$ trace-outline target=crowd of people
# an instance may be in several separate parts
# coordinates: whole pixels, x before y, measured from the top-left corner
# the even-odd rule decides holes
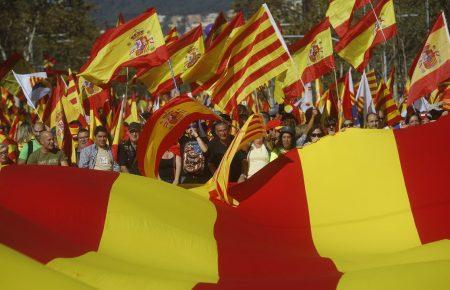
[[[116,157],[113,153],[110,134],[104,126],[95,127],[92,141],[89,137],[89,131],[80,127],[74,137],[75,145],[75,161],[64,154],[61,148],[57,148],[55,136],[43,123],[38,121],[33,124],[21,122],[14,139],[18,145],[18,157],[16,163],[20,165],[24,164],[66,166],[73,166],[94,170],[113,171],[140,175],[137,157],[137,147],[144,120],[142,124],[134,122],[126,125],[126,135],[123,141],[119,144]],[[340,126],[335,118],[323,116],[318,109],[311,107],[305,111],[301,120],[286,106],[279,106],[278,111],[271,115],[267,112],[261,113],[265,121],[267,133],[265,138],[256,139],[244,149],[236,153],[230,167],[230,182],[241,182],[246,180],[280,155],[292,149],[304,147],[319,141],[323,136],[335,134],[348,128],[361,126],[355,125],[354,120],[344,120]],[[172,184],[202,184],[207,182],[214,174],[233,139],[232,131],[243,125],[252,112],[241,103],[238,107],[238,124],[234,123],[228,115],[220,114],[221,120],[212,124],[201,120],[191,123],[179,139],[178,143],[164,153],[159,165],[159,179]],[[410,112],[401,124],[400,128],[411,127],[436,121],[442,116],[448,115],[448,111],[435,111],[422,113]],[[382,114],[370,113],[365,116],[363,127],[369,129],[384,129],[388,127]],[[10,158],[9,146],[0,143],[0,165],[7,165],[15,163]],[[2,127],[2,132],[7,133],[8,128]]]

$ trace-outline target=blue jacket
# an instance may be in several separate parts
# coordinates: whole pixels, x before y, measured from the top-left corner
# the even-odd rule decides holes
[[[97,144],[93,144],[81,150],[78,163],[78,167],[81,168],[85,168],[94,169],[94,168],[96,164],[96,160],[98,149]],[[114,160],[111,149],[109,148],[105,148],[113,161],[113,171],[120,172],[120,167]]]

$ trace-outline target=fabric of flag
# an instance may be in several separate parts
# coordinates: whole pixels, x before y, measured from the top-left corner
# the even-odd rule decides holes
[[[214,114],[211,110],[193,99],[186,96],[180,96],[171,100],[163,107],[157,110],[146,123],[140,135],[138,146],[138,163],[141,174],[150,177],[156,178],[158,175],[159,164],[163,154],[167,150],[174,144],[186,129],[191,122],[199,120],[219,120],[218,116]]]
[[[46,107],[44,113],[42,117],[43,122],[47,124],[51,130],[54,130],[54,134],[56,138],[58,148],[63,148],[64,136],[65,130],[67,130],[66,125],[65,116],[63,108],[62,100],[66,90],[64,82],[60,76],[56,76],[56,84],[48,101],[47,102]]]
[[[54,58],[54,57],[47,54],[45,55],[44,56],[44,63],[43,65],[44,69],[50,69],[54,67],[57,61],[56,62],[56,58]]]
[[[411,84],[408,96],[407,103],[409,105],[419,98],[428,94],[438,87],[438,84],[450,78],[450,36],[444,13],[441,13],[430,32],[426,41],[413,63],[410,69]]]
[[[166,45],[172,44],[172,43],[176,42],[179,38],[179,34],[176,27],[172,27],[169,31],[165,37],[165,41]]]
[[[187,33],[179,39],[166,46],[169,52],[174,77],[179,85],[181,82],[181,74],[196,64],[196,63],[204,53],[204,44],[201,24]],[[174,82],[169,64],[165,64],[151,69],[138,72],[136,77],[147,89],[152,95],[167,92],[174,88]]]
[[[369,10],[365,16],[352,28],[345,34],[335,47],[337,54],[353,66],[357,70],[362,72],[369,62],[374,47],[392,38],[397,32],[397,28],[393,0],[380,0],[374,9],[375,10]]]
[[[13,70],[13,74],[17,82],[20,86],[29,106],[36,109],[36,103],[43,97],[51,92],[50,85],[47,80],[47,73],[43,72],[28,74],[16,74]]]
[[[79,75],[85,79],[95,84],[106,84],[125,67],[149,68],[163,64],[169,57],[164,40],[157,14],[155,9],[149,9],[148,11],[129,21],[118,27],[112,28],[107,31],[97,39],[93,46],[89,59],[80,70]]]
[[[209,190],[211,191],[213,195],[218,195],[219,198],[229,204],[233,204],[233,200],[228,189],[230,169],[233,158],[238,151],[247,146],[255,139],[264,137],[266,135],[266,131],[264,121],[262,115],[258,114],[252,114],[247,120],[237,133],[224,155],[215,173],[212,178],[208,183],[211,186]]]
[[[314,27],[301,39],[295,43],[289,46],[289,50],[292,57],[295,68],[291,68],[276,78],[275,86],[281,86],[283,92],[285,97],[292,98],[299,97],[304,89],[303,84],[311,82],[329,72],[335,67],[333,54],[333,50],[330,26],[328,19]]]
[[[219,60],[223,59],[226,49],[227,42],[239,27],[244,24],[243,14],[240,11],[225,27],[221,33],[216,38],[205,53],[196,63],[196,64],[184,72],[181,77],[184,83],[188,83],[194,86],[193,94],[197,94],[204,90],[208,89],[217,81],[221,74],[223,69],[220,64]]]
[[[372,95],[366,73],[364,72],[361,78],[361,79],[356,96],[356,100],[359,106],[360,101],[363,105],[363,114],[364,118],[368,113],[376,112],[375,107],[375,106],[372,99]]]
[[[377,92],[378,88],[378,83],[375,70],[371,69],[373,70],[368,71],[366,75],[368,82],[370,91],[372,96],[375,96]]]
[[[226,111],[230,111],[231,107],[231,100],[235,99],[238,104],[245,99],[251,92],[288,69],[288,65],[291,61],[290,55],[279,31],[265,3],[246,23],[237,29],[233,36],[227,40],[226,49],[221,60],[219,60],[219,70],[221,70],[220,78],[216,81],[211,89],[211,94],[213,98],[213,102]]]
[[[34,72],[32,66],[28,62],[23,59],[22,55],[17,53],[13,53],[7,60],[0,64],[0,86],[6,89],[10,93],[15,96],[19,95],[20,90],[20,86],[17,81],[13,73],[14,72],[17,74],[26,74]]]
[[[214,41],[223,30],[227,24],[227,20],[223,12],[220,12],[216,18],[205,40],[205,48],[208,50],[211,46]]]
[[[317,143],[281,156],[243,183],[230,188],[230,194],[241,203],[233,207],[194,190],[188,190],[153,179],[127,174],[47,166],[5,166],[0,169],[0,243],[1,271],[0,288],[9,290],[24,289],[84,289],[292,289],[349,290],[353,289],[444,290],[450,288],[450,198],[448,194],[447,174],[450,170],[449,140],[450,121],[448,117],[427,125],[399,130],[368,130],[352,128],[334,136],[325,137]],[[35,187],[50,176],[53,186]]]
[[[118,152],[118,148],[119,144],[123,138],[125,133],[124,126],[124,109],[126,101],[125,97],[122,98],[120,109],[113,133],[113,140],[111,148],[114,160],[117,162]]]
[[[382,81],[378,94],[377,99],[378,100],[377,105],[377,109],[383,111],[386,117],[386,121],[389,126],[393,127],[399,124],[402,120],[399,110],[395,102],[394,102],[391,89]]]
[[[89,131],[90,135],[89,137],[90,141],[94,141],[94,131],[97,126],[106,126],[106,123],[102,119],[101,112],[105,103],[109,101],[110,97],[110,89],[102,89],[101,91],[92,95],[88,98],[89,108]]]
[[[329,19],[330,23],[338,35],[339,37],[343,37],[350,28],[353,16],[355,10],[362,7],[370,2],[370,0],[331,0],[331,1],[327,10],[326,15]]]
[[[353,106],[352,101],[355,97],[353,81],[351,73],[351,69],[347,74],[346,74],[344,83],[344,87],[341,94],[341,103],[342,103],[341,107],[342,109],[340,114],[339,115],[339,127],[340,129],[345,120],[353,120]]]
[[[137,98],[136,96],[132,96],[126,103],[125,111],[124,114],[124,118],[125,122],[129,124],[133,122],[140,123],[140,122],[137,105]]]
[[[70,123],[75,121],[79,121],[84,129],[87,125],[85,117],[85,113],[83,107],[81,98],[78,92],[78,89],[76,83],[75,78],[69,70],[67,92],[62,98],[62,103],[67,122]]]

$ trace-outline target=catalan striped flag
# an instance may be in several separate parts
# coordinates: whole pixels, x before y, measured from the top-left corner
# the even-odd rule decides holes
[[[175,79],[179,83],[181,83],[181,74],[190,68],[193,67],[204,53],[204,44],[201,24],[187,33],[179,39],[166,46],[169,52],[172,69]],[[139,81],[143,83],[143,84],[152,95],[167,92],[174,88],[174,82],[170,68],[168,64],[149,69],[138,72],[136,76]]]
[[[393,99],[392,93],[390,88],[382,80],[379,90],[377,98],[378,102],[377,107],[378,110],[382,110],[385,114],[386,118],[386,121],[389,126],[393,127],[399,124],[402,120],[399,110],[396,104]]]
[[[217,170],[212,178],[208,183],[210,184],[210,191],[220,199],[229,204],[233,204],[233,198],[230,196],[228,188],[230,169],[234,155],[240,150],[245,147],[255,139],[264,137],[266,135],[266,131],[264,121],[261,114],[253,114],[248,118],[246,122],[238,132],[229,146],[222,159]]]
[[[71,72],[69,68],[68,81],[68,85],[66,94],[62,98],[62,103],[66,118],[68,123],[75,121],[79,121],[84,129],[87,126],[84,109],[82,103],[81,97],[80,97],[76,83],[75,76]]]
[[[328,19],[312,28],[304,37],[289,47],[289,51],[292,56],[295,68],[291,68],[276,78],[275,86],[281,86],[284,96],[290,98],[300,97],[304,89],[304,84],[309,83],[329,72],[335,67],[333,54],[333,50],[330,26]]]
[[[411,86],[409,92],[407,102],[408,105],[412,104],[414,101],[430,93],[439,86],[438,84],[450,78],[450,36],[444,13],[442,12],[439,16],[430,32],[426,41],[421,50],[416,57],[410,69]]]
[[[186,129],[191,122],[199,120],[219,120],[219,117],[215,115],[213,111],[193,99],[186,96],[180,96],[171,100],[161,108],[154,112],[154,113],[144,127],[140,136],[138,144],[138,163],[141,174],[155,179],[158,175],[159,164],[163,154],[167,150],[174,144]]]
[[[165,41],[166,45],[172,44],[172,43],[176,42],[179,38],[179,34],[177,30],[177,27],[172,27],[169,31],[165,37]]]
[[[366,73],[364,72],[361,78],[361,80],[356,94],[356,98],[358,106],[358,111],[361,103],[362,107],[362,111],[364,118],[368,113],[375,112],[375,106],[373,102],[372,95],[370,88],[370,87]]]
[[[393,0],[380,0],[372,12],[371,10],[352,28],[345,34],[335,47],[337,54],[348,62],[357,70],[362,72],[369,62],[373,49],[378,45],[385,42],[394,36],[397,32],[397,28]]]
[[[340,36],[338,37],[343,37],[351,27],[351,24],[355,10],[362,7],[370,2],[370,0],[331,0],[327,11],[326,15],[329,19],[332,26],[336,32]]]
[[[245,99],[251,92],[273,78],[286,71],[291,60],[289,53],[280,33],[265,3],[252,17],[247,23],[237,29],[233,36],[227,42],[225,52],[219,62],[220,79],[215,82],[211,90],[211,94],[213,98],[213,103],[217,104],[220,108],[230,111],[231,107],[231,100],[234,99],[239,103]]]
[[[221,33],[216,38],[202,57],[198,60],[196,64],[184,72],[181,77],[184,83],[188,83],[194,87],[193,94],[197,94],[208,89],[220,78],[223,69],[221,70],[219,60],[222,59],[226,49],[226,45],[231,36],[236,32],[237,28],[244,24],[244,19],[242,13],[239,12],[225,27]]]
[[[207,51],[214,41],[223,30],[226,26],[227,22],[227,20],[223,12],[220,12],[216,18],[205,40],[205,49],[206,47]]]
[[[155,9],[149,9],[148,11],[129,21],[117,27],[110,29],[100,36],[94,44],[89,59],[80,70],[79,75],[85,79],[95,84],[106,84],[125,67],[147,68],[160,65],[167,61],[168,55],[157,14]]]
[[[115,289],[127,290],[144,289],[292,289],[349,290],[353,289],[442,290],[450,288],[450,200],[447,181],[450,170],[449,138],[450,121],[447,117],[429,124],[402,130],[367,130],[351,128],[337,135],[325,137],[315,144],[291,151],[281,156],[246,181],[230,188],[230,195],[240,202],[238,207],[232,207],[194,189],[188,190],[153,179],[132,175],[64,167],[38,166],[7,166],[0,169],[0,283],[2,289],[70,290]],[[50,176],[53,186],[35,187]]]

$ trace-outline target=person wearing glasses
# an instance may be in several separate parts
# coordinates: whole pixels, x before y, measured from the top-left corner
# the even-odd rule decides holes
[[[36,151],[40,149],[41,145],[39,142],[39,138],[42,132],[46,131],[45,125],[41,122],[36,122],[33,127],[32,130],[32,134],[33,132],[31,139],[26,143],[25,143],[20,151],[18,159],[18,164],[21,165],[26,164],[31,154]]]
[[[309,145],[310,144],[315,143],[321,138],[324,136],[323,132],[321,128],[322,127],[316,126],[314,127],[313,127],[308,135],[307,142],[305,145]]]
[[[327,121],[327,126],[326,128],[328,132],[328,135],[335,135],[336,133],[336,125],[337,123],[335,119],[333,118],[329,118]]]
[[[80,158],[80,154],[83,149],[89,145],[89,131],[86,129],[82,128],[78,131],[77,135],[77,139],[76,158],[76,164],[78,164]]]
[[[141,131],[141,125],[136,122],[131,122],[128,128],[128,140],[121,143],[118,147],[118,163],[122,172],[137,175],[141,175],[138,168],[137,157],[137,145]]]

